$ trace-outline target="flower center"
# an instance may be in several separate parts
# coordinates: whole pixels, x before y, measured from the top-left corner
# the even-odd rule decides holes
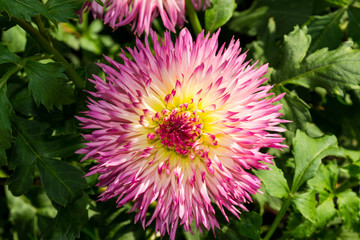
[[[162,144],[171,150],[174,150],[180,154],[187,155],[194,144],[199,138],[202,132],[203,125],[196,110],[190,111],[187,109],[188,105],[186,104],[181,104],[180,107],[171,110],[165,109],[155,114],[152,120],[157,123],[158,127],[155,128],[154,133],[150,133],[147,137],[152,140],[156,139],[160,140]]]

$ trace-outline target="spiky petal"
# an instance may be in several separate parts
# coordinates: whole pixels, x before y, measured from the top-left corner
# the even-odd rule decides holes
[[[283,138],[277,133],[285,130],[277,125],[287,121],[279,119],[281,105],[273,104],[284,95],[275,96],[268,92],[273,86],[262,85],[267,79],[262,77],[266,72],[267,64],[257,68],[245,61],[246,54],[241,52],[239,41],[232,40],[228,46],[218,46],[219,31],[210,37],[201,33],[194,42],[188,29],[183,29],[173,44],[169,31],[165,33],[164,42],[158,39],[156,33],[151,32],[153,53],[147,41],[144,45],[138,40],[134,49],[127,49],[132,56],[131,61],[124,52],[120,54],[123,64],[106,57],[111,66],[100,64],[106,75],[106,82],[96,75],[92,81],[97,91],[91,94],[98,100],[89,99],[87,117],[79,117],[83,128],[95,130],[90,134],[83,135],[87,141],[86,147],[77,152],[85,155],[84,159],[97,159],[97,163],[87,175],[100,173],[98,187],[108,187],[100,196],[101,202],[116,197],[119,207],[134,200],[133,208],[136,212],[135,221],[140,221],[145,228],[155,219],[156,229],[163,236],[167,231],[173,240],[178,224],[182,225],[186,231],[191,231],[190,224],[194,219],[198,230],[219,227],[212,202],[217,205],[226,218],[225,208],[239,218],[239,208],[246,210],[243,204],[252,201],[250,195],[258,192],[261,181],[247,170],[252,169],[267,169],[266,163],[272,163],[273,156],[259,151],[263,148],[273,148],[280,149],[287,146],[281,144]],[[150,203],[157,203],[151,219],[145,219]]]
[[[108,24],[113,28],[117,28],[128,24],[132,24],[132,29],[137,35],[141,35],[145,31],[147,35],[148,33],[152,22],[159,14],[165,27],[170,31],[175,32],[175,26],[183,26],[185,19],[185,0],[101,0],[104,6],[102,6],[94,0],[85,2],[79,13],[81,21],[83,11],[91,11],[94,17],[102,19],[104,23]],[[210,6],[210,0],[192,0],[193,5],[196,10],[205,9]]]

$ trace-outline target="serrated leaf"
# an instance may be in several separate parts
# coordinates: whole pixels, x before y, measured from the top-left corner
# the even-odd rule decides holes
[[[311,37],[307,33],[307,28],[305,27],[300,29],[297,25],[295,28],[290,34],[284,36],[282,63],[282,67],[281,70],[283,75],[286,71],[288,69],[298,68],[300,64],[305,57],[311,42]]]
[[[295,73],[294,76],[285,81],[284,83],[289,83],[299,85],[308,88],[313,89],[318,86],[326,89],[330,93],[334,93],[342,96],[344,90],[351,88],[357,88],[360,83],[360,69],[358,65],[360,61],[360,50],[353,50],[350,43],[344,43],[342,46],[335,50],[329,51],[326,49],[319,50],[307,57],[301,66],[300,70]]]
[[[316,205],[317,203],[315,197],[315,191],[310,191],[312,192],[308,192],[300,194],[295,196],[292,200],[295,206],[304,217],[313,223],[316,223],[317,214],[316,213]]]
[[[31,17],[35,16],[36,15],[41,14],[45,16],[49,16],[41,1],[35,0],[0,0],[0,11],[5,10],[8,14],[11,17],[15,17],[21,20],[31,21]]]
[[[350,6],[347,11],[349,19],[349,23],[348,27],[349,31],[349,36],[353,38],[354,41],[360,41],[360,9],[352,6]]]
[[[308,32],[311,36],[312,40],[311,45],[309,51],[313,52],[319,49],[326,47],[330,49],[334,49],[339,46],[342,40],[342,33],[340,27],[340,21],[345,12],[345,8],[341,8],[336,11],[330,14],[323,16],[315,16],[310,22],[307,26],[308,28]]]
[[[212,7],[207,9],[205,12],[205,27],[209,32],[213,32],[220,27],[230,20],[235,9],[236,4],[234,0],[211,0],[211,3]]]
[[[35,101],[38,105],[42,102],[48,110],[53,108],[54,106],[61,109],[62,105],[71,103],[74,101],[73,96],[73,91],[69,84],[68,86],[66,75],[63,72],[64,68],[61,64],[57,63],[51,63],[43,64],[38,62],[30,61],[26,64],[24,69],[29,79],[29,88],[32,92]]]
[[[15,121],[18,138],[21,137],[24,142],[24,144],[18,154],[23,154],[25,159],[36,158],[35,162],[40,174],[40,178],[46,193],[52,201],[62,206],[66,206],[70,202],[80,196],[83,190],[87,185],[85,179],[84,181],[82,171],[68,163],[59,160],[49,159],[50,156],[55,157],[55,154],[46,154],[46,142],[50,140],[51,142],[51,136],[50,138],[51,130],[47,123],[33,120],[26,120],[18,117]],[[14,162],[9,163],[10,167],[14,167]],[[26,167],[24,166],[15,164],[15,166]],[[17,157],[16,153],[13,157]]]
[[[5,63],[21,63],[21,58],[14,53],[12,52],[7,48],[0,43],[0,64]]]
[[[7,89],[5,84],[0,90],[0,149],[6,149],[10,147],[11,145],[12,130],[11,125],[10,119],[12,110],[12,106],[7,97]]]
[[[31,149],[27,144],[26,140],[22,134],[18,134],[13,149],[11,157],[9,161],[9,167],[15,170],[10,177],[8,182],[9,186],[9,190],[11,191],[14,196],[19,196],[26,193],[29,190],[33,183],[34,174],[35,170],[35,161],[36,157]]]
[[[347,189],[347,190],[336,195],[338,196],[337,202],[339,207],[339,211],[340,215],[344,221],[344,223],[347,228],[351,228],[352,225],[359,222],[360,220],[359,212],[360,208],[360,199],[355,192],[354,193],[351,189]]]
[[[295,138],[293,140],[293,145],[294,147],[293,152],[295,160],[295,170],[291,192],[295,193],[304,182],[313,177],[318,168],[321,163],[321,159],[329,155],[338,155],[337,140],[335,136],[331,136],[327,135],[320,138],[314,139],[307,136],[303,131],[297,130]]]
[[[42,160],[37,162],[41,180],[44,188],[50,199],[62,206],[66,206],[69,202],[77,198],[81,192],[86,186],[86,181],[82,178],[83,174],[80,170],[73,166],[65,162],[58,160],[43,158]]]
[[[282,171],[274,164],[274,165],[269,166],[270,170],[260,170],[255,173],[262,181],[265,184],[266,188],[266,192],[270,195],[279,198],[287,197],[289,194],[289,188],[286,180]]]
[[[73,18],[76,17],[76,16],[75,12],[81,7],[81,1],[75,0],[48,0],[45,5],[45,7],[49,13],[50,15],[50,19],[51,19],[56,22],[68,22],[68,20]]]

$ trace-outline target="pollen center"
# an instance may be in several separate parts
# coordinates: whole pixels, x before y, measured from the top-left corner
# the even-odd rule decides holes
[[[161,143],[169,149],[173,150],[182,155],[187,155],[194,144],[199,138],[202,132],[203,125],[196,110],[192,111],[189,111],[186,104],[183,104],[179,107],[171,110],[165,109],[155,114],[152,120],[157,123],[158,127],[155,128],[154,133],[150,133],[147,137],[152,140],[159,139]]]

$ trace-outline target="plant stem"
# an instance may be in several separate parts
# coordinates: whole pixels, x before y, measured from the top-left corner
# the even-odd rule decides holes
[[[20,65],[15,65],[13,66],[1,77],[0,82],[0,91],[2,88],[10,77],[18,71],[22,69],[22,66]]]
[[[185,1],[186,11],[189,17],[190,21],[190,22],[195,33],[197,35],[203,30],[199,20],[197,16],[196,12],[192,4],[191,0],[187,0]]]
[[[38,41],[38,44],[47,52],[52,55],[52,59],[58,62],[60,62],[64,64],[66,68],[65,71],[69,77],[73,82],[77,88],[82,89],[83,87],[83,81],[82,79],[77,73],[68,61],[50,44],[31,24],[25,21],[22,21],[14,17],[12,19],[31,36]]]
[[[275,219],[269,229],[266,235],[263,240],[270,240],[270,239],[278,226],[280,223],[290,205],[291,201],[291,196],[289,196],[283,203],[280,210],[277,215]]]

